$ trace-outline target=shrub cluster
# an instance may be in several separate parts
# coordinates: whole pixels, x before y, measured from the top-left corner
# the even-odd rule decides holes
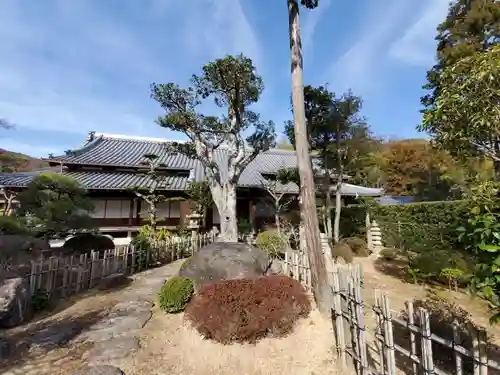
[[[26,228],[23,223],[18,217],[14,216],[0,216],[0,234],[11,235],[25,235],[29,233],[29,232]]]
[[[177,313],[183,311],[188,303],[191,299],[194,292],[193,282],[189,278],[174,276],[169,279],[162,287],[159,294],[159,298],[160,308],[167,313]]]
[[[285,252],[287,243],[286,242],[284,235],[275,230],[267,230],[258,234],[256,241],[256,246],[265,251],[266,251],[270,258],[274,258],[280,255]]]
[[[353,251],[349,245],[347,243],[343,242],[339,242],[339,243],[333,246],[332,252],[332,256],[334,259],[337,258],[342,258],[347,263],[352,263],[354,256]]]
[[[186,315],[200,334],[204,337],[225,344],[233,342],[254,342],[268,335],[277,336],[284,336],[292,330],[295,322],[301,317],[307,316],[311,308],[310,301],[303,287],[297,281],[285,276],[268,276],[255,279],[249,279],[227,280],[208,285],[195,296],[186,309]]]
[[[364,239],[357,237],[350,237],[342,239],[342,242],[346,243],[351,249],[355,256],[363,257],[367,257],[370,253],[369,249],[368,248],[367,243]]]

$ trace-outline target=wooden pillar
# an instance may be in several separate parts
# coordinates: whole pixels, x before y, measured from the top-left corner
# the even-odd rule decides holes
[[[128,225],[129,227],[133,226],[133,222],[134,212],[136,198],[130,200],[129,209]]]
[[[249,220],[251,229],[251,233],[254,234],[256,233],[256,202],[255,204],[254,200],[250,199],[249,202]]]

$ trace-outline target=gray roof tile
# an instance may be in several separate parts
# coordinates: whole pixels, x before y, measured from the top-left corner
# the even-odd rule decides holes
[[[169,169],[189,170],[195,181],[204,181],[204,171],[200,161],[180,154],[166,154],[164,150],[164,142],[140,139],[107,137],[101,135],[79,149],[70,151],[65,155],[56,156],[47,160],[55,163],[88,165],[92,166],[139,167],[144,160],[144,155],[149,153],[158,155],[162,164]],[[267,182],[263,175],[276,173],[279,169],[296,167],[296,153],[292,150],[271,149],[258,155],[245,169],[239,179],[239,186],[248,187],[260,187]],[[123,189],[145,183],[144,178],[133,173],[123,172],[80,171],[65,173],[76,179],[89,189]],[[214,152],[215,161],[220,167],[221,178],[224,182],[227,178],[228,166],[228,149],[220,148]],[[10,176],[0,175],[0,184],[8,185],[12,183],[19,184],[10,186],[24,186],[34,175],[11,174]],[[379,189],[359,190],[364,188],[354,189],[354,185],[345,184],[344,194],[353,196],[357,193],[381,195]],[[188,177],[172,177],[168,190],[183,190],[190,179]],[[298,187],[294,184],[288,184],[282,188],[291,193],[298,193]]]
[[[74,172],[65,172],[63,175],[73,178],[86,188],[94,190],[124,190],[139,186],[146,187],[150,186],[151,180],[146,176],[129,172],[112,172],[90,171],[76,171]],[[42,172],[10,173],[4,173],[0,174],[0,185],[11,187],[22,187],[27,185],[34,177],[43,173],[55,173],[44,171]],[[167,190],[185,190],[189,181],[189,177],[179,176],[167,176],[159,186]]]

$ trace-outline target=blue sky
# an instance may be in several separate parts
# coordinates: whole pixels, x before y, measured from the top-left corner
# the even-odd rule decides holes
[[[264,119],[274,120],[281,133],[283,120],[290,119],[289,101],[290,87],[287,11],[285,0],[43,0],[0,0],[0,116],[18,124],[15,130],[0,130],[0,147],[37,156],[45,156],[79,146],[89,131],[178,139],[183,138],[155,125],[154,120],[162,111],[149,96],[149,83],[175,81],[182,85],[207,62],[227,54],[243,53],[252,58],[267,87],[255,108]],[[414,127],[420,122],[419,103],[426,70],[433,64],[435,48],[435,27],[446,16],[448,0],[321,0],[319,9],[301,12],[305,84],[317,85],[328,83],[331,90],[340,93],[350,88],[364,99],[363,112],[376,135],[395,138],[419,136]]]

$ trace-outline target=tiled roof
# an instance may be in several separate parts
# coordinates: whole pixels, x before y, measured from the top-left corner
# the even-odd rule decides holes
[[[100,135],[79,149],[70,151],[65,155],[56,156],[47,160],[55,163],[87,165],[88,166],[109,166],[130,168],[139,167],[144,160],[144,154],[154,154],[159,156],[159,162],[169,169],[177,169],[189,171],[194,181],[204,181],[204,171],[200,161],[180,154],[167,154],[164,150],[165,141],[119,137],[112,137]],[[296,154],[294,150],[271,149],[258,155],[246,168],[241,175],[238,184],[243,187],[260,187],[267,182],[263,175],[276,173],[279,169],[296,167]],[[122,189],[140,184],[144,184],[143,177],[127,172],[115,172],[80,171],[66,173],[82,183],[88,189]],[[214,152],[215,161],[219,166],[222,181],[227,180],[228,164],[228,149],[220,148]],[[12,174],[11,176],[0,175],[0,184],[8,185],[11,181],[19,186],[24,185],[32,178],[33,174],[29,175]],[[167,189],[172,190],[182,190],[188,182],[188,177],[171,177],[175,179]],[[294,184],[288,184],[283,187],[284,191],[291,193],[298,193],[298,187]],[[346,195],[351,190],[353,185],[345,184]],[[382,195],[380,191],[372,189],[369,194]],[[368,194],[364,189],[364,194]]]
[[[63,175],[73,178],[87,189],[98,190],[102,189],[107,190],[124,190],[139,186],[148,187],[151,181],[146,176],[131,172],[112,172],[90,171],[78,171],[63,173]],[[21,187],[25,186],[30,182],[32,178],[43,173],[54,173],[54,171],[39,171],[35,172],[5,173],[0,173],[0,185],[11,187]],[[162,182],[159,187],[168,190],[185,190],[189,181],[189,177],[181,176],[168,176]]]

